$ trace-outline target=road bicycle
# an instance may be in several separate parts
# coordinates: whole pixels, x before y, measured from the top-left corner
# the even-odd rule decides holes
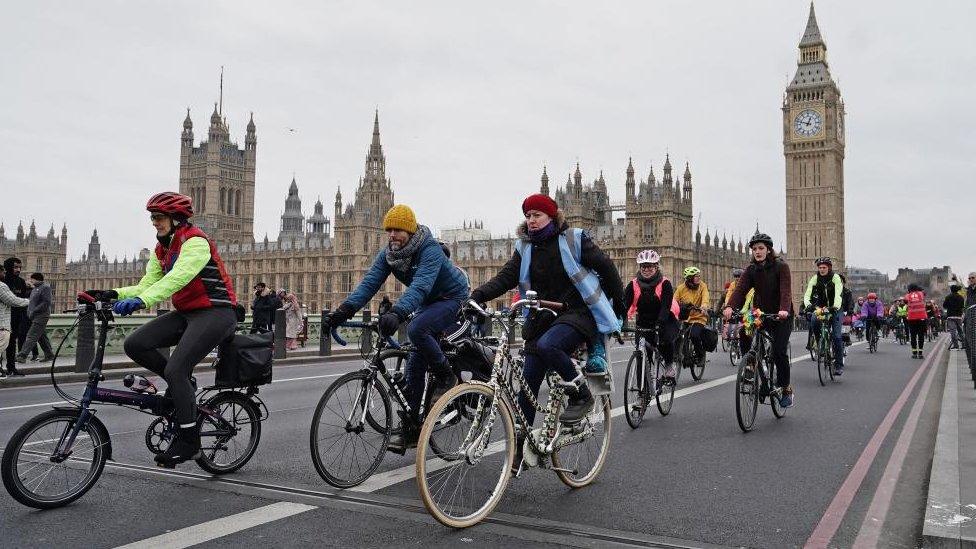
[[[694,380],[698,381],[702,379],[707,361],[707,352],[703,351],[700,357],[696,355],[690,332],[694,324],[682,320],[675,346],[675,361],[679,367],[677,370],[676,383],[680,378],[681,369],[689,369]],[[705,312],[702,308],[686,305],[683,307],[694,311]]]
[[[907,341],[905,330],[905,323],[903,319],[899,318],[896,323],[895,328],[895,334],[896,340],[899,345],[906,345]]]
[[[818,307],[813,312],[814,317],[818,320],[819,324],[817,342],[816,361],[819,381],[822,386],[825,386],[827,380],[834,381],[835,377],[835,360],[833,355],[832,318],[833,313],[826,307]]]
[[[381,464],[387,451],[404,454],[407,447],[390,448],[390,438],[398,431],[419,431],[433,392],[433,376],[428,372],[419,409],[414,412],[408,403],[403,375],[404,365],[411,353],[418,352],[412,345],[398,343],[389,337],[379,337],[378,321],[367,322],[346,322],[341,326],[363,330],[363,339],[376,339],[376,343],[360,349],[370,349],[365,355],[363,368],[343,375],[330,385],[320,399],[313,414],[309,437],[312,460],[316,470],[327,483],[338,488],[350,488],[360,484],[370,477]],[[466,320],[441,337],[441,345],[459,380],[464,381],[469,374],[472,379],[483,381],[488,379],[493,349],[469,336],[471,325]],[[334,326],[330,334],[339,345],[346,345]],[[483,368],[477,368],[477,353],[488,354],[482,357]],[[394,426],[393,415],[394,405],[399,419],[398,427]]]
[[[876,353],[878,348],[879,336],[877,324],[881,320],[871,320],[870,317],[867,321],[866,331],[868,343],[868,349],[870,354]]]
[[[51,368],[52,384],[66,404],[40,414],[29,420],[15,432],[8,442],[0,462],[0,471],[5,488],[13,498],[24,505],[40,509],[50,509],[65,505],[79,498],[95,485],[112,455],[112,446],[108,430],[95,413],[97,404],[113,404],[156,416],[145,432],[145,444],[154,453],[164,452],[178,432],[172,399],[164,394],[155,394],[155,385],[134,385],[132,390],[119,390],[100,387],[107,334],[114,319],[111,300],[99,300],[80,292],[76,311],[79,320],[92,314],[99,321],[95,354],[88,371],[88,380],[81,398],[72,397],[59,387],[54,376],[54,361]],[[246,464],[256,451],[261,436],[261,422],[269,417],[268,409],[257,395],[257,386],[229,389],[213,386],[200,389],[196,394],[202,453],[195,461],[204,470],[213,474],[226,474],[237,470]],[[73,329],[74,325],[59,345],[58,354]]]
[[[737,373],[735,387],[736,396],[735,408],[738,425],[743,432],[750,432],[754,426],[759,404],[769,402],[774,416],[778,419],[785,416],[786,410],[780,406],[779,400],[782,395],[782,388],[773,387],[776,376],[776,366],[771,354],[773,338],[763,326],[768,322],[779,322],[780,320],[776,314],[766,314],[756,309],[754,316],[752,340],[750,348],[741,358]],[[742,318],[740,314],[734,313],[733,318]]]
[[[730,363],[733,367],[737,367],[742,355],[739,334],[741,328],[741,324],[731,322],[727,325],[730,336],[728,339],[727,347]]]
[[[626,419],[631,428],[638,428],[653,397],[661,415],[665,416],[670,413],[673,403],[676,381],[663,375],[667,366],[657,348],[659,333],[657,329],[632,328],[624,328],[623,333],[634,333],[635,348],[628,362],[625,375],[626,383],[624,391],[624,407]]]
[[[512,356],[509,340],[517,326],[517,319],[524,310],[547,311],[554,314],[563,304],[536,299],[536,292],[528,291],[506,313],[492,312],[469,300],[466,310],[471,314],[498,322],[504,335],[495,354],[491,379],[487,382],[470,382],[455,386],[433,405],[423,425],[417,449],[416,474],[420,494],[426,508],[435,519],[447,526],[458,528],[474,525],[488,516],[502,498],[511,478],[520,474],[523,468],[513,469],[516,439],[516,423],[524,438],[524,466],[551,469],[568,487],[579,488],[592,483],[602,470],[609,452],[611,425],[611,405],[609,395],[598,395],[590,413],[573,424],[563,424],[559,419],[567,392],[576,390],[580,381],[586,382],[581,361],[575,361],[579,376],[572,382],[566,382],[551,369],[546,376],[549,386],[547,402],[544,406],[534,397],[523,376],[524,353]],[[544,416],[540,427],[533,430],[515,399],[520,393]],[[449,420],[453,421],[448,429],[437,428]]]

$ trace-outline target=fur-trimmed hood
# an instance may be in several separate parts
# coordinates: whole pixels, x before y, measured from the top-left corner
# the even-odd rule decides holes
[[[565,215],[562,209],[558,209],[557,214],[554,220],[555,220],[559,229],[559,233],[561,233],[568,229],[569,227],[565,220]],[[517,226],[516,235],[520,240],[529,241],[527,222],[523,221]]]

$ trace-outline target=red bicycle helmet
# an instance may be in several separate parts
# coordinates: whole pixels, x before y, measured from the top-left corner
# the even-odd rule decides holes
[[[146,209],[151,212],[155,212],[164,213],[173,216],[181,216],[185,218],[189,218],[193,216],[192,201],[190,197],[176,192],[163,192],[153,195],[147,202]]]
[[[867,298],[870,299],[877,299],[877,294],[873,292],[869,293],[868,292]]]

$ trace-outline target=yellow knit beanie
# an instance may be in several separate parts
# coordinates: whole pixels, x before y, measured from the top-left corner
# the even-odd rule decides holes
[[[415,215],[411,208],[402,204],[396,204],[385,215],[383,221],[383,230],[394,229],[403,230],[412,234],[417,232],[418,227]]]

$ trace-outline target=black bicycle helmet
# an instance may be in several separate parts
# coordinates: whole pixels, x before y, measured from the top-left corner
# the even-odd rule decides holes
[[[765,243],[768,248],[771,249],[773,248],[773,242],[772,238],[768,235],[764,233],[757,233],[750,238],[748,245],[750,248],[754,245],[758,243]]]
[[[832,259],[828,256],[823,256],[816,259],[815,264],[817,266],[824,264],[825,264],[832,267]]]

